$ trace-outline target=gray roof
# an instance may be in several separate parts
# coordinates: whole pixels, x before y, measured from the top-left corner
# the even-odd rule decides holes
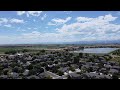
[[[69,70],[69,67],[62,67],[57,70],[64,72],[65,72]]]
[[[7,75],[2,75],[1,74],[0,79],[7,79]]]
[[[79,66],[75,64],[73,64],[69,65],[75,68],[79,68]]]
[[[39,78],[45,79],[43,78],[50,76],[48,75],[44,72],[39,74]]]
[[[69,73],[69,76],[75,78],[79,78],[80,76],[80,74],[74,73]]]
[[[19,76],[19,74],[15,72],[11,72],[13,73],[10,75],[12,78],[18,78]]]
[[[103,67],[108,68],[112,68],[112,66],[110,65],[106,65]]]
[[[35,75],[30,75],[32,76],[27,77],[27,79],[41,79],[39,77]]]
[[[120,66],[112,66],[113,70],[114,69],[120,70]]]
[[[103,75],[99,75],[98,73],[94,73],[90,72],[91,73],[84,73],[83,76],[84,78],[84,75],[88,77],[86,78],[95,79],[101,79],[106,77]]]
[[[109,73],[118,73],[119,71],[115,69],[111,69],[110,68]]]
[[[81,69],[85,68],[89,69],[87,68],[90,68],[90,65],[83,65],[81,68]]]

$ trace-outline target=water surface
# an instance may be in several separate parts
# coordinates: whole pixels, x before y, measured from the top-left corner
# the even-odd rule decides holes
[[[83,53],[109,53],[115,50],[120,49],[118,48],[86,48],[83,50],[75,51],[73,52],[80,53],[80,52]]]

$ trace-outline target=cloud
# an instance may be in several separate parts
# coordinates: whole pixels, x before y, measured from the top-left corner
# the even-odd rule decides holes
[[[16,19],[17,18],[10,19],[4,18],[0,18],[0,24],[13,23],[24,23],[24,20]]]
[[[36,17],[41,16],[39,15],[43,12],[41,11],[17,11],[17,15],[21,15],[26,14],[27,17],[32,16],[38,16]]]
[[[47,16],[45,13],[43,17],[41,17],[41,20],[44,20]]]
[[[52,22],[48,22],[48,25],[59,25],[64,24],[69,21],[70,21],[72,17],[68,17],[65,19],[55,18],[50,21]]]
[[[10,20],[10,23],[24,23],[24,20],[16,19],[14,18]]]
[[[53,24],[53,26],[57,24],[50,22],[48,22],[48,25],[52,26]]]
[[[0,18],[0,24],[5,23],[9,22],[8,21],[8,19],[6,18]]]
[[[4,36],[0,35],[0,43],[2,42],[7,43],[28,43],[51,42],[66,42],[83,41],[89,41],[106,40],[120,40],[120,24],[115,24],[114,21],[119,18],[111,15],[112,14],[107,14],[107,15],[95,17],[94,18],[86,17],[76,17],[75,19],[76,21],[72,23],[69,24],[65,23],[72,19],[70,18],[62,19],[56,18],[58,19],[52,19],[52,21],[47,24],[52,25],[57,25],[58,23],[62,25],[61,26],[56,28],[55,32],[41,32],[34,29],[36,28],[30,27],[26,28],[28,29],[32,29],[30,30],[31,32],[23,32],[18,36],[19,35]],[[5,22],[7,21],[3,20],[5,24]],[[8,19],[7,24],[9,21]],[[31,30],[35,30],[34,31],[32,31]],[[47,28],[46,26],[45,28]],[[19,39],[19,42],[18,41]],[[10,42],[7,42],[8,41]]]
[[[6,27],[12,27],[11,24],[5,24],[7,25],[3,25]]]
[[[21,15],[25,14],[25,11],[17,11],[17,15]]]
[[[109,37],[112,37],[119,33],[120,31],[120,25],[114,24],[110,22],[113,21],[114,21],[118,18],[116,17],[111,16],[113,15],[108,14],[108,15],[96,17],[96,18],[80,17],[78,17],[76,18],[77,22],[70,24],[66,25],[65,23],[61,28],[57,28],[56,31],[59,33],[72,36],[77,36],[80,38],[78,39],[79,41],[82,40],[101,40],[107,38],[109,39]],[[115,35],[111,36],[110,32],[111,33],[113,34],[114,31],[114,34]],[[75,39],[77,40],[77,38]]]
[[[114,20],[118,18],[116,17],[114,17],[110,14],[104,16],[100,16],[96,18],[83,17],[78,17],[75,19],[79,22],[90,22],[88,21],[99,22],[97,21],[101,22],[105,22],[114,21]]]
[[[0,18],[0,26],[7,27],[12,27],[12,25],[13,23],[20,24],[24,23],[24,20],[22,20],[14,18],[10,19],[11,18]]]
[[[28,27],[27,29],[32,29]]]
[[[73,13],[72,12],[72,11],[63,11],[67,14]]]

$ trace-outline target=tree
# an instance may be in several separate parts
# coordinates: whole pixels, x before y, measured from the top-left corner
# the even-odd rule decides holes
[[[83,57],[83,53],[79,53],[79,57],[82,58]]]
[[[58,61],[53,62],[56,64],[58,64]]]
[[[48,66],[47,63],[44,62],[40,65],[43,67],[47,67]]]
[[[43,50],[41,50],[42,53],[46,53],[45,52],[44,48]]]
[[[118,79],[120,76],[120,74],[119,73],[115,73],[112,75],[112,79]]]
[[[75,58],[74,56],[73,63],[79,63],[79,57],[76,56]]]
[[[16,66],[11,70],[14,72],[19,73],[19,68],[20,67]]]
[[[27,49],[23,49],[22,52],[24,53],[30,51]]]
[[[13,62],[10,66],[13,68],[18,65],[16,64],[18,63]]]
[[[18,52],[15,50],[8,50],[10,51],[6,51],[5,54],[16,54]]]
[[[7,75],[9,71],[8,67],[7,69],[4,69],[3,71],[4,75]]]
[[[34,69],[32,69],[30,70],[28,75],[35,75],[36,74],[36,70]]]
[[[75,70],[75,68],[71,67],[69,69],[74,72]]]
[[[59,71],[56,73],[60,76],[64,75],[64,73],[60,71]]]
[[[28,70],[32,70],[33,69],[33,65],[31,64],[28,66],[27,67]]]

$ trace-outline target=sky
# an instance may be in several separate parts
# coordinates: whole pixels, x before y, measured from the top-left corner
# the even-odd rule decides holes
[[[56,43],[67,42],[86,41],[90,41],[109,40],[120,40],[120,11],[0,11],[0,44],[29,44],[48,43]]]

